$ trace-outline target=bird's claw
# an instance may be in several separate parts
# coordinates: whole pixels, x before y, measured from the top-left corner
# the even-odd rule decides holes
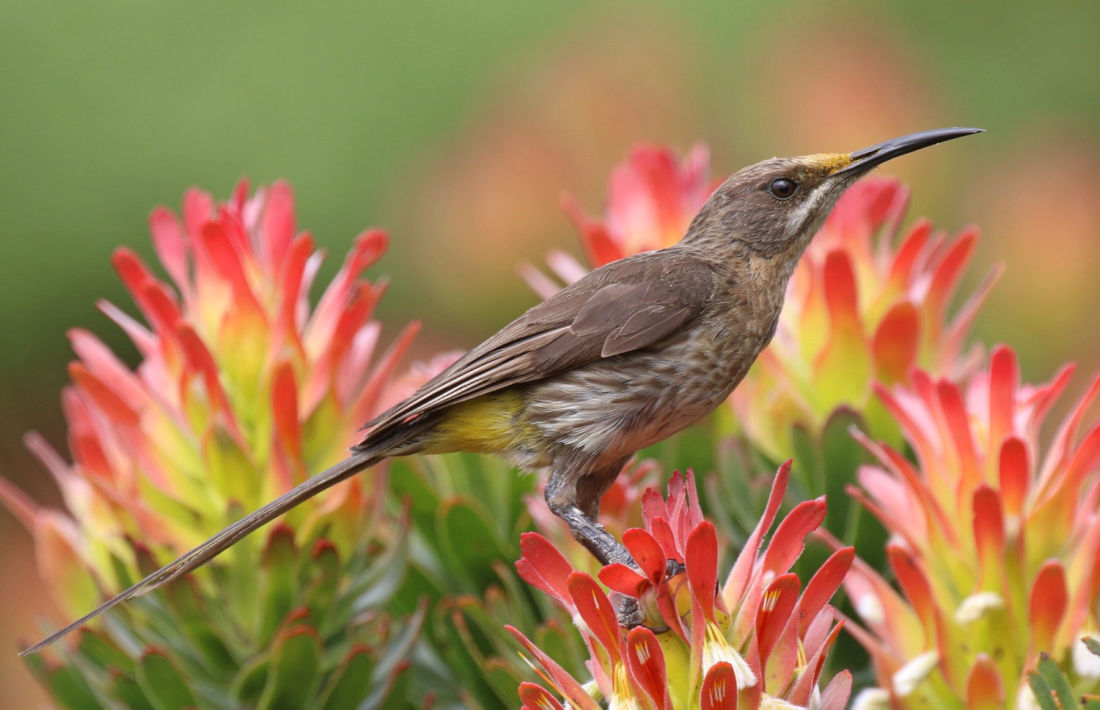
[[[620,595],[615,599],[614,604],[618,621],[621,626],[628,629],[634,628],[643,624],[644,618],[637,599],[626,595]]]

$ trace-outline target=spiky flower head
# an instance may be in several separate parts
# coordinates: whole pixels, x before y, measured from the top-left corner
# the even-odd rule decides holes
[[[1044,653],[1063,666],[1078,692],[1100,689],[1100,664],[1081,639],[1097,637],[1100,593],[1100,483],[1100,426],[1088,412],[1100,392],[1098,378],[1062,421],[1049,446],[1040,445],[1040,431],[1049,412],[1068,383],[1073,368],[1067,367],[1042,386],[1021,385],[1014,351],[1001,346],[992,352],[990,365],[963,383],[917,371],[910,385],[878,389],[887,409],[899,422],[918,460],[915,466],[894,448],[864,440],[880,464],[863,468],[852,491],[889,531],[888,562],[900,586],[900,594],[876,572],[858,563],[845,583],[865,629],[852,628],[872,656],[879,684],[896,707],[950,707],[964,702],[975,708],[1029,702],[1026,675]]]
[[[772,528],[789,476],[789,465],[782,466],[777,475],[766,511],[719,588],[719,540],[714,526],[702,517],[692,475],[672,477],[666,499],[650,488],[643,501],[645,527],[628,530],[622,538],[639,568],[616,564],[602,568],[597,577],[615,595],[636,600],[646,618],[645,625],[628,630],[620,626],[610,594],[590,575],[577,571],[541,534],[529,533],[523,537],[523,557],[516,565],[522,577],[568,609],[589,649],[591,680],[583,684],[518,630],[510,629],[539,666],[546,688],[525,682],[519,690],[526,708],[562,708],[562,697],[569,707],[597,709],[601,699],[607,707],[670,710],[674,708],[797,707],[842,708],[847,699],[852,678],[844,671],[822,691],[817,684],[827,654],[841,627],[828,603],[853,559],[852,548],[835,552],[802,590],[799,578],[788,570],[801,554],[804,538],[817,528],[824,516],[824,500],[805,502],[780,521],[766,549],[761,540]],[[683,571],[668,579],[669,562]]]
[[[160,207],[150,217],[153,247],[168,280],[158,277],[135,252],[117,249],[112,261],[145,323],[104,301],[99,308],[126,332],[138,350],[139,364],[132,370],[90,331],[69,333],[77,358],[70,367],[71,382],[62,395],[72,463],[68,463],[39,436],[31,434],[27,442],[57,481],[68,511],[42,509],[1,480],[1,497],[35,536],[40,571],[63,619],[88,611],[106,591],[126,587],[153,566],[189,549],[237,518],[343,457],[358,425],[388,401],[391,375],[414,330],[408,327],[383,356],[376,356],[380,327],[370,316],[385,287],[359,278],[387,247],[384,232],[363,232],[314,309],[308,296],[322,259],[309,233],[297,233],[292,189],[282,182],[250,195],[243,181],[228,202],[219,204],[203,191],[187,191],[181,216]],[[107,636],[85,631],[78,647],[60,646],[62,657],[92,659],[53,668],[33,661],[54,690],[59,672],[78,678],[89,693],[109,693],[113,682],[96,674],[147,667],[148,681],[134,691],[148,698],[162,680],[184,700],[223,690],[222,699],[298,698],[313,704],[335,694],[368,690],[361,679],[382,655],[365,649],[387,643],[388,623],[356,599],[388,567],[400,573],[402,549],[396,544],[384,560],[370,547],[379,536],[400,539],[400,521],[384,516],[380,509],[380,472],[368,482],[356,479],[296,508],[274,532],[246,539],[213,571],[121,608],[106,618]],[[391,683],[396,669],[391,665],[379,684]]]

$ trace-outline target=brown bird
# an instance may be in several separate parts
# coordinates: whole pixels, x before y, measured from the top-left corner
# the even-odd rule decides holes
[[[633,563],[628,551],[597,523],[599,500],[632,454],[697,422],[726,399],[775,332],[789,278],[800,256],[843,192],[862,175],[886,160],[933,144],[982,131],[974,128],[950,128],[907,135],[859,151],[770,159],[740,170],[714,191],[677,245],[608,263],[527,311],[402,401],[364,426],[368,431],[346,459],[247,516],[60,631],[22,652],[33,653],[121,602],[150,591],[202,565],[257,528],[327,488],[387,458],[422,453],[466,451],[498,453],[523,470],[548,469],[547,504],[601,563]]]

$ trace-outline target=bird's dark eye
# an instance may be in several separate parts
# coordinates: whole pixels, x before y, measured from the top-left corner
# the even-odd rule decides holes
[[[798,186],[796,182],[787,178],[777,178],[771,182],[769,189],[772,195],[779,199],[786,199],[791,197],[796,191]]]

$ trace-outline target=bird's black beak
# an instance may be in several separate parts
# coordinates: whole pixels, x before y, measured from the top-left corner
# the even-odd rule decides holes
[[[968,135],[984,132],[984,129],[976,128],[955,127],[925,131],[907,135],[892,139],[854,152],[850,154],[851,163],[833,172],[831,176],[843,175],[855,173],[861,174],[888,160],[938,143]]]

